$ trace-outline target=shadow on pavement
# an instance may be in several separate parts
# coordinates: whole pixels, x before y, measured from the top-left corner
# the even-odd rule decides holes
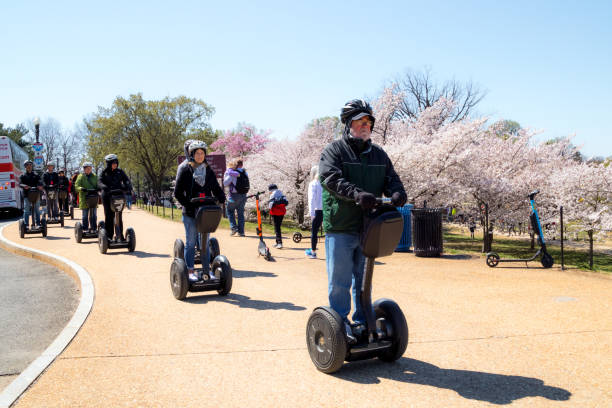
[[[263,277],[277,277],[278,275],[274,273],[268,272],[262,272],[250,271],[233,269],[232,274],[233,278],[242,278]]]
[[[163,254],[151,253],[140,251],[135,250],[134,252],[130,253],[128,252],[127,248],[122,248],[110,249],[110,247],[106,255],[117,255],[124,254],[135,256],[138,258],[171,258],[170,254]],[[97,241],[92,241],[96,242],[97,245]]]
[[[49,240],[70,240],[70,237],[58,237],[50,235],[47,235],[46,239]],[[52,231],[48,231],[48,233],[50,232]]]
[[[472,257],[471,255],[467,254],[442,254],[440,257],[440,258],[445,259],[460,259],[458,260],[465,259],[471,259]]]
[[[307,309],[302,306],[298,306],[290,302],[275,302],[260,300],[256,300],[244,295],[231,293],[225,297],[217,296],[208,296],[204,295],[188,297],[184,301],[188,303],[199,304],[203,304],[209,301],[214,301],[228,303],[243,308],[250,308],[260,310],[280,310],[299,311]]]
[[[348,363],[339,373],[333,374],[337,378],[362,384],[375,384],[380,383],[380,378],[385,378],[406,383],[425,385],[445,389],[453,390],[466,399],[478,400],[500,405],[509,404],[516,400],[527,397],[541,397],[556,401],[568,401],[572,393],[562,388],[545,385],[541,379],[519,376],[495,374],[475,371],[448,369],[444,369],[429,363],[409,358],[402,358],[395,363],[391,364],[378,361],[363,361]]]

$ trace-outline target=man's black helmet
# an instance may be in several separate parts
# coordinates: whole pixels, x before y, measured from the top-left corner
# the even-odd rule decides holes
[[[364,116],[369,116],[372,121],[371,129],[373,129],[375,120],[372,109],[370,104],[361,99],[355,99],[346,103],[343,107],[340,114],[341,122],[350,128],[351,121],[358,119]]]
[[[114,162],[116,162],[118,165],[118,159],[117,155],[113,154],[109,154],[104,157],[107,164],[107,166],[109,166]]]

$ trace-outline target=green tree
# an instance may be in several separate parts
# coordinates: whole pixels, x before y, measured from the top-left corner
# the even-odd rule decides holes
[[[147,101],[138,93],[127,98],[117,97],[110,108],[99,107],[98,111],[84,120],[88,130],[87,142],[88,155],[98,166],[102,165],[105,154],[114,153],[119,156],[121,166],[130,174],[141,173],[149,180],[154,191],[161,195],[164,180],[175,173],[177,165],[177,157],[183,154],[184,140],[197,138],[212,141],[217,137],[208,122],[215,109],[201,100],[183,96]]]

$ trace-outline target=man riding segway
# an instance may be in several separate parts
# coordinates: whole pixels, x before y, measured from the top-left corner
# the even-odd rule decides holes
[[[119,213],[118,220],[119,224],[117,230],[120,234],[115,234],[115,213],[111,208],[111,204],[112,192],[117,190],[128,191],[132,191],[132,185],[129,179],[123,170],[118,167],[118,157],[114,154],[109,154],[105,157],[106,167],[99,176],[98,182],[98,186],[102,191],[102,201],[105,217],[105,229],[108,240],[113,242],[124,241],[122,213]]]

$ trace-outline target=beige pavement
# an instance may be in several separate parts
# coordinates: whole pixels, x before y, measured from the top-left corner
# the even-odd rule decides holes
[[[230,237],[227,230],[217,230],[222,253],[228,257],[234,269],[234,284],[230,296],[220,297],[214,292],[191,294],[184,303],[173,299],[169,282],[170,255],[175,238],[184,236],[182,224],[160,219],[134,207],[124,214],[124,227],[133,226],[137,237],[137,251],[111,250],[106,256],[99,253],[96,240],[77,245],[73,237],[73,221],[68,220],[64,229],[50,225],[50,239],[31,237],[19,240],[16,224],[5,229],[4,236],[16,242],[53,252],[79,263],[91,273],[96,289],[93,310],[79,333],[62,354],[17,402],[16,407],[102,407],[135,406],[188,407],[194,406],[255,407],[282,406],[311,407],[363,406],[400,407],[486,406],[494,405],[603,407],[612,405],[612,279],[594,274],[535,268],[488,268],[482,259],[448,255],[439,259],[418,258],[405,252],[381,259],[375,270],[373,298],[390,297],[402,307],[409,325],[410,341],[404,357],[392,365],[373,360],[347,364],[335,375],[320,374],[311,363],[305,344],[305,325],[312,308],[327,303],[325,261],[305,259],[306,240],[297,245],[286,238],[284,250],[271,249],[275,263],[257,256],[257,237]]]

